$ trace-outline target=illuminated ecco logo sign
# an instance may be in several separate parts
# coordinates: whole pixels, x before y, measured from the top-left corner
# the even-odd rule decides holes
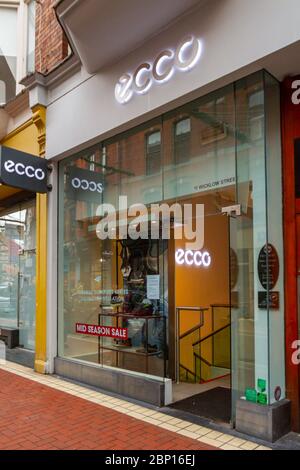
[[[175,259],[177,264],[180,265],[194,266],[201,267],[201,266],[205,267],[209,267],[211,264],[211,258],[210,254],[206,251],[202,252],[201,251],[197,251],[178,249],[175,253]]]
[[[145,62],[138,66],[134,73],[126,73],[121,76],[115,87],[115,97],[118,102],[122,104],[128,103],[135,93],[139,95],[146,94],[154,83],[160,84],[169,81],[173,75],[175,71],[187,71],[191,69],[196,65],[200,58],[202,50],[202,44],[200,40],[193,36],[188,36],[179,44],[176,50],[166,49],[159,54],[153,62]]]

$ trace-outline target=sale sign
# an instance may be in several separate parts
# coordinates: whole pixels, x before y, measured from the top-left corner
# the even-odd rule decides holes
[[[124,328],[108,326],[94,325],[90,324],[76,323],[76,333],[81,334],[96,336],[103,337],[108,337],[122,339],[128,339],[128,328]]]

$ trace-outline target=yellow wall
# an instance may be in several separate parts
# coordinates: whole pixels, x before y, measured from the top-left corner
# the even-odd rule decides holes
[[[16,149],[25,152],[38,156],[39,154],[38,131],[34,123],[30,120],[20,128],[19,128],[14,132],[2,140],[1,145],[2,145]]]

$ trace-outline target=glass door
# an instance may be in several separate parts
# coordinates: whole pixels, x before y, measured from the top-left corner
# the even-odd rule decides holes
[[[36,231],[35,200],[30,201],[8,209],[0,215],[0,326],[6,327],[19,328],[19,342],[20,346],[34,351],[35,345],[35,318],[36,262]]]
[[[30,350],[35,350],[35,295],[36,291],[35,287],[36,271],[36,254],[35,249],[31,250],[24,250],[20,255],[20,260],[19,267],[20,265],[19,278],[19,290],[18,294],[19,304],[19,340],[20,346]]]
[[[18,303],[19,307],[18,312],[19,341],[21,346],[27,349],[35,350],[35,329],[36,285],[36,228],[35,205],[35,201],[21,207],[21,218],[24,224],[23,238],[22,243],[22,248],[19,252],[19,264]]]
[[[187,240],[175,240],[175,295],[177,335],[177,382],[186,382],[204,385],[203,390],[210,388],[225,387],[230,389],[231,361],[230,332],[231,328],[230,311],[229,266],[229,218],[220,213],[208,214],[204,216],[204,247],[200,250],[190,250],[186,248]],[[200,394],[203,389],[198,387]]]
[[[175,288],[176,336],[177,340],[176,355],[176,382],[173,393],[177,408],[191,412],[196,415],[217,421],[229,423],[231,419],[231,334],[230,281],[230,218],[218,211],[209,213],[209,202],[217,195],[211,194],[198,196],[198,203],[202,202],[206,210],[204,218],[204,243],[202,249],[188,249],[188,240],[184,238],[175,240]],[[228,199],[220,195],[218,201],[224,208]],[[234,190],[229,201],[234,203]]]
[[[4,327],[18,328],[19,299],[18,295],[19,289],[19,252],[22,247],[23,229],[22,223],[20,219],[20,211],[16,208],[7,210],[0,215],[0,325]]]

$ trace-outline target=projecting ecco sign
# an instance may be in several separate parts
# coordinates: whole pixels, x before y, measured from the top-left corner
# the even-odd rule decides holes
[[[49,169],[47,160],[13,149],[1,146],[0,147],[0,182],[5,185],[25,190],[36,193],[46,193],[50,190],[47,181]]]
[[[175,72],[185,72],[195,67],[200,58],[202,50],[202,41],[191,35],[182,40],[178,45],[176,50],[166,49],[159,53],[154,61],[145,62],[138,66],[133,73],[126,73],[121,76],[115,87],[115,98],[119,103],[124,104],[130,101],[134,94],[146,94],[154,83],[161,84],[169,81]]]

